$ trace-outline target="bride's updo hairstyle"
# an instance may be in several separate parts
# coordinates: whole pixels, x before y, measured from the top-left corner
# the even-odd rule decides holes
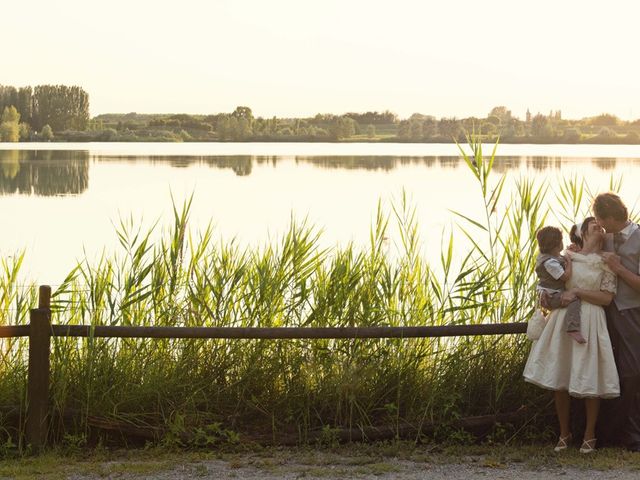
[[[588,229],[590,223],[595,220],[595,217],[588,217],[580,224],[573,225],[571,229],[569,234],[571,242],[577,245],[581,248],[583,247],[583,242],[584,236]]]

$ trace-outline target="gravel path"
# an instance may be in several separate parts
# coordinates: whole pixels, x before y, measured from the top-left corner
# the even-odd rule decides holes
[[[295,464],[283,466],[270,471],[253,468],[231,468],[223,462],[209,462],[143,477],[148,479],[179,480],[208,478],[213,479],[248,479],[281,480],[306,479],[346,479],[351,478],[385,480],[410,480],[427,479],[432,480],[477,479],[540,480],[555,478],[566,480],[589,480],[594,479],[637,480],[640,476],[637,471],[609,471],[587,470],[572,468],[546,468],[534,470],[512,465],[498,468],[491,468],[466,464],[427,465],[404,461],[385,462],[385,467],[326,466],[321,468]]]
[[[619,468],[608,469],[557,465],[552,457],[550,464],[504,463],[482,456],[459,459],[464,463],[437,463],[391,458],[380,458],[333,455],[329,458],[301,458],[297,455],[287,456],[254,456],[246,454],[227,459],[178,462],[146,472],[142,464],[134,465],[128,462],[104,462],[94,474],[74,474],[67,477],[74,480],[115,479],[147,479],[170,480],[205,479],[259,479],[266,480],[321,479],[325,480],[338,479],[415,480],[490,479],[539,480],[557,478],[565,480],[589,480],[594,479],[637,480],[640,476],[636,462]]]

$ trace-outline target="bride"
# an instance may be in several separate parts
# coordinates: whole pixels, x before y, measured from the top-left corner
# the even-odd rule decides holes
[[[572,275],[567,282],[563,299],[567,303],[576,297],[581,300],[581,334],[588,341],[584,344],[577,343],[566,332],[564,319],[566,312],[565,307],[551,312],[546,326],[538,341],[533,344],[523,374],[526,381],[547,389],[554,391],[556,412],[560,426],[560,436],[554,451],[560,451],[567,448],[572,438],[570,427],[570,396],[585,398],[586,426],[580,453],[591,453],[596,447],[595,428],[600,406],[600,399],[617,397],[620,393],[619,381],[603,308],[611,302],[616,292],[616,277],[604,263],[600,254],[605,233],[592,216],[571,229],[571,240],[582,248],[577,252],[570,252],[573,269]]]

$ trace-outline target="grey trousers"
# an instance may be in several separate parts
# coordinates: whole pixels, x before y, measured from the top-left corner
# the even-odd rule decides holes
[[[579,299],[577,299],[566,305],[565,323],[566,331],[570,332],[581,331],[581,303]],[[548,303],[551,309],[555,309],[562,308],[561,299],[562,291],[557,292],[548,293]]]
[[[629,447],[636,449],[640,448],[640,307],[620,311],[613,302],[606,310],[608,327],[620,380],[621,390],[621,395],[618,399],[603,401],[602,410],[599,420],[600,429],[606,439],[611,444],[621,443]]]

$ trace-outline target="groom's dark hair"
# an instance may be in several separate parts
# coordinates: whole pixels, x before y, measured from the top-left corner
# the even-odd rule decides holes
[[[547,226],[540,229],[536,234],[536,238],[538,242],[540,253],[547,254],[552,252],[558,245],[562,245],[563,236],[562,232],[559,228],[551,226]]]
[[[598,194],[594,199],[592,205],[592,210],[595,215],[604,219],[609,218],[619,221],[628,221],[628,212],[627,208],[618,195],[612,192]]]

